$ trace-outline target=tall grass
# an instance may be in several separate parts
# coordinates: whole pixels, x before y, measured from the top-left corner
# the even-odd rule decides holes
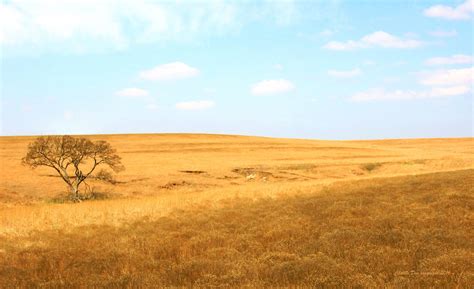
[[[26,239],[0,238],[0,287],[87,288],[101,287],[120,288],[188,286],[201,287],[255,287],[296,286],[318,288],[467,288],[474,284],[474,239],[473,196],[474,170],[343,183],[330,186],[323,194],[260,199],[256,201],[240,198],[228,199],[223,206],[211,209],[197,205],[190,209],[178,211],[154,221],[146,219],[117,227],[101,225],[77,228],[68,233],[58,230],[33,233]]]

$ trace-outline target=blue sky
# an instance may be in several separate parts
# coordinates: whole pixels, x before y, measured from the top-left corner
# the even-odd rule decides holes
[[[0,3],[1,79],[1,135],[129,133],[194,132],[236,134],[325,139],[351,139],[473,136],[473,1],[467,1],[211,1],[145,1],[139,0],[95,1],[11,0]]]

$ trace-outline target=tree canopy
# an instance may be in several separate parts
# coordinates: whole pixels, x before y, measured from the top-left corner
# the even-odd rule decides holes
[[[105,165],[111,168],[114,172],[118,172],[124,169],[120,158],[108,142],[104,141],[92,141],[83,137],[75,137],[66,135],[64,136],[39,136],[36,140],[29,144],[26,156],[22,159],[22,163],[34,169],[40,166],[50,167],[55,170],[68,186],[71,192],[71,197],[75,200],[80,200],[79,191],[79,186],[93,173],[97,166]]]

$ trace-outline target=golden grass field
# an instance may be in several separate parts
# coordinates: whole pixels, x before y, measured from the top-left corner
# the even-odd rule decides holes
[[[107,135],[87,136],[94,140],[107,140],[118,151],[126,170],[116,175],[116,184],[94,179],[88,181],[90,188],[106,199],[62,204],[60,196],[66,192],[66,185],[46,167],[32,170],[20,164],[33,137],[0,137],[0,288],[58,288],[242,287],[255,288],[285,286],[333,288],[471,288],[474,284],[474,212],[474,138],[353,141],[328,141],[216,135],[178,134],[156,134],[152,135]]]

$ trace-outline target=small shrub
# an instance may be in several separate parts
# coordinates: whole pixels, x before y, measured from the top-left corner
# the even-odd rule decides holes
[[[60,194],[48,200],[46,200],[46,202],[55,204],[59,204],[66,203],[70,201],[70,197],[68,195],[62,194]]]
[[[99,192],[93,191],[89,194],[84,196],[83,200],[102,200],[110,198],[109,194],[104,192]]]
[[[86,193],[80,195],[78,199],[73,198],[72,199],[70,195],[64,194],[60,194],[46,201],[49,203],[55,204],[72,203],[84,201],[89,200],[100,200],[109,199],[110,195],[107,193],[94,191],[94,189],[93,188],[90,192]]]
[[[104,169],[101,169],[96,173],[95,178],[99,180],[113,184],[116,184],[117,182],[115,178],[111,172]]]
[[[369,163],[361,165],[361,168],[366,171],[371,172],[376,169],[382,166],[382,164],[380,163]]]

